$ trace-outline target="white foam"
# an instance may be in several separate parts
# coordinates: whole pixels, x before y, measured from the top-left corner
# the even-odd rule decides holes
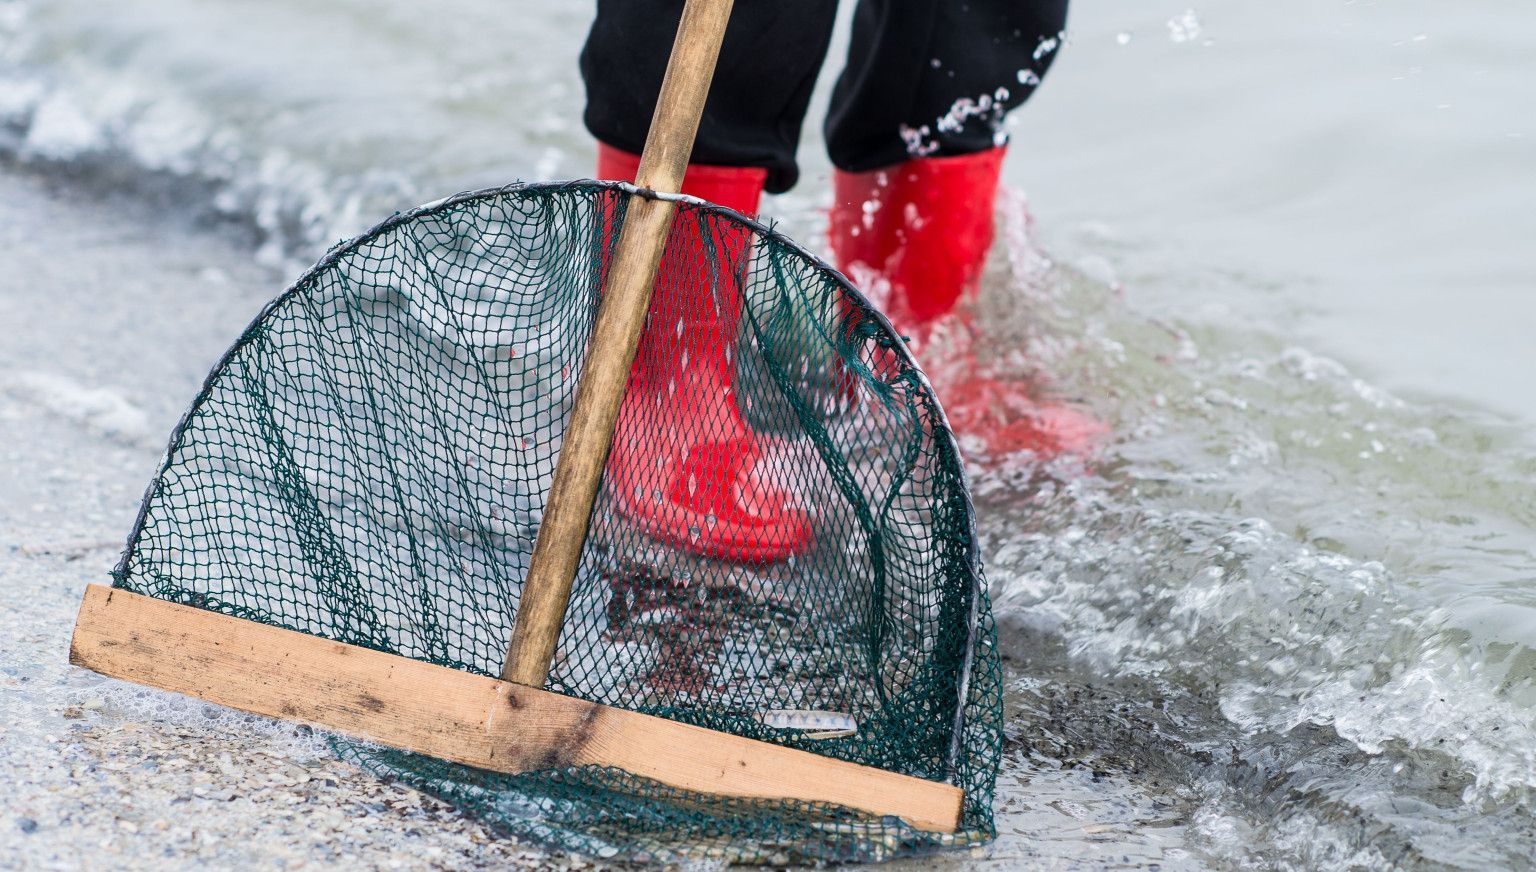
[[[109,388],[88,386],[62,374],[34,371],[0,372],[0,392],[35,407],[83,425],[95,432],[128,444],[145,444],[152,441],[148,417],[145,412],[118,392]]]
[[[105,147],[105,140],[101,127],[87,116],[84,110],[69,96],[59,93],[54,93],[45,96],[36,103],[21,150],[21,157],[65,161],[79,158]]]

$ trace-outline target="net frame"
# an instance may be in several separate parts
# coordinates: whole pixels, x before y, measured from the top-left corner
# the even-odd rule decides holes
[[[189,591],[185,596],[165,596],[138,583],[136,559],[167,479],[206,403],[220,390],[220,380],[272,319],[348,258],[400,228],[471,205],[508,198],[553,197],[570,194],[614,198],[620,222],[629,194],[678,203],[680,214],[727,222],[796,258],[829,283],[844,304],[849,342],[873,344],[911,388],[911,396],[932,426],[933,449],[954,476],[959,523],[966,539],[962,558],[950,562],[965,575],[967,587],[963,655],[954,684],[954,710],[942,774],[947,780],[961,779],[961,768],[981,769],[970,773],[963,831],[954,837],[920,832],[892,820],[872,824],[847,810],[798,803],[724,802],[730,813],[702,817],[717,822],[705,827],[672,825],[682,838],[630,833],[624,838],[592,838],[590,833],[511,824],[466,785],[500,784],[497,789],[535,795],[544,790],[544,804],[581,801],[569,791],[584,791],[622,806],[621,797],[638,795],[684,809],[720,799],[686,794],[622,773],[537,773],[533,776],[501,776],[348,741],[337,744],[344,757],[452,800],[510,832],[571,850],[601,854],[614,847],[654,859],[676,859],[704,854],[735,860],[773,862],[882,859],[991,840],[994,834],[990,801],[1001,743],[1000,668],[976,534],[973,502],[957,444],[929,381],[890,322],[843,275],[770,225],[735,211],[684,195],[661,194],[625,182],[582,181],[559,183],[519,183],[454,195],[392,216],[357,237],[334,246],[293,284],[266,304],[209,373],[195,399],[171,433],[166,453],[142,500],[123,556],[112,573],[115,586],[235,616],[285,626],[239,605]],[[763,838],[761,832],[717,824],[743,811],[761,821],[773,820],[786,838]],[[749,725],[735,724],[738,733],[793,746],[806,746]],[[468,671],[487,672],[483,665],[418,657]],[[413,655],[352,637],[346,641],[409,656]],[[975,746],[975,720],[983,721],[982,749]],[[668,711],[662,715],[691,722],[687,712]],[[856,355],[844,359],[857,370]]]

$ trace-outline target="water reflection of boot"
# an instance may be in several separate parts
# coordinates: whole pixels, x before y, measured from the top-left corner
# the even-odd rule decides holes
[[[1029,382],[992,373],[978,362],[971,346],[976,331],[962,302],[975,292],[994,234],[994,205],[1005,148],[997,148],[969,155],[917,158],[880,170],[854,173],[834,172],[835,199],[829,222],[829,242],[840,270],[879,287],[877,296],[896,328],[920,350],[931,344],[947,346],[935,357],[923,356],[924,363],[939,390],[939,397],[962,443],[979,441],[990,458],[1027,450],[1041,456],[1087,452],[1106,427],[1080,411],[1039,398]]]
[[[742,417],[736,401],[734,352],[742,305],[740,278],[750,259],[750,235],[746,230],[679,216],[663,260],[617,428],[607,471],[619,509],[654,537],[694,553],[747,563],[781,560],[807,548],[812,538],[809,519],[783,488],[771,482],[767,460],[784,449],[778,440],[755,433]],[[765,169],[689,166],[682,191],[749,215],[755,213],[766,177]],[[638,156],[600,145],[598,176],[631,181],[638,167]]]

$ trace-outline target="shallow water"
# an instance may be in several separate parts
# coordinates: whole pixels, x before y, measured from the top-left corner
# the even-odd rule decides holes
[[[1010,738],[994,853],[956,863],[1159,864],[1168,867],[1523,866],[1536,848],[1536,446],[1536,394],[1523,382],[1536,357],[1526,335],[1536,324],[1531,107],[1533,20],[1512,2],[1465,8],[1425,2],[1205,3],[1195,9],[1119,1],[1079,5],[1060,62],[1032,105],[1017,114],[1009,180],[1029,193],[1004,203],[1005,232],[983,298],[993,350],[1111,423],[1117,435],[1097,462],[979,468],[975,483],[989,570],[1010,663]],[[29,167],[250,227],[262,261],[289,269],[400,207],[508,179],[581,177],[591,165],[573,62],[588,11],[584,4],[534,3],[508,17],[498,3],[240,3],[142,0],[110,20],[93,4],[0,2],[0,151]],[[58,369],[40,365],[0,384],[13,407],[119,441],[123,464],[158,447],[151,421],[113,404],[111,371],[71,370],[80,390],[60,390]],[[818,246],[827,166],[811,130],[801,187],[767,206],[793,235]],[[14,359],[45,358],[48,337],[21,335]]]
[[[1528,208],[1536,162],[1536,65],[1528,48],[1536,36],[1536,21],[1515,1],[1452,6],[1429,1],[1268,3],[1219,0],[1195,6],[1196,33],[1182,42],[1169,37],[1178,6],[1121,1],[1077,5],[1070,46],[1028,112],[1017,113],[1015,178],[1029,190],[1059,253],[1112,256],[1121,275],[1135,279],[1136,295],[1175,312],[1188,309],[1190,283],[1211,284],[1209,300],[1286,326],[1285,336],[1321,346],[1388,389],[1471,401],[1536,422],[1536,392],[1523,382],[1533,356],[1536,215]],[[1253,297],[1268,297],[1274,308],[1252,310]]]

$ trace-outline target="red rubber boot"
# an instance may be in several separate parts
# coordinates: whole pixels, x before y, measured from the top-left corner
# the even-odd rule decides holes
[[[754,433],[742,417],[734,395],[736,343],[742,298],[735,279],[750,257],[750,234],[718,228],[711,246],[704,246],[698,222],[684,219],[674,223],[660,269],[646,328],[641,336],[607,469],[619,509],[649,534],[672,545],[707,556],[742,562],[772,562],[807,549],[813,536],[809,519],[784,490],[766,479],[772,474],[759,462],[784,448],[780,441]],[[691,165],[685,176],[682,192],[754,216],[768,175],[765,169]],[[599,143],[598,178],[633,181],[640,157]],[[713,248],[716,266],[712,270],[701,253]]]
[[[896,326],[919,342],[925,342],[935,322],[953,310],[962,297],[974,291],[994,235],[993,206],[1005,149],[998,148],[969,155],[914,159],[886,169],[857,173],[834,171],[835,202],[828,225],[831,245],[841,271],[877,275],[890,283],[886,311]]]
[[[994,235],[994,205],[1005,148],[997,148],[969,155],[913,159],[886,169],[857,173],[834,171],[835,202],[829,220],[829,241],[839,268],[846,274],[888,284],[885,310],[898,330],[922,347],[933,337],[935,327],[975,291]],[[1034,387],[1021,379],[995,375],[979,364],[966,342],[971,331],[965,329],[959,338],[963,347],[950,350],[946,378],[938,378],[945,407],[964,445],[977,446],[988,459],[1025,451],[1041,456],[1088,452],[1106,429],[1097,420],[1067,406],[1033,399]]]

